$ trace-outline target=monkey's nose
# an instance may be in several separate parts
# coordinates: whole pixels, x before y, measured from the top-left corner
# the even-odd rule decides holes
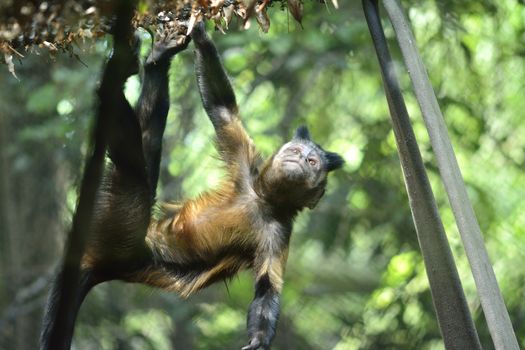
[[[300,152],[300,157],[304,159],[304,161],[308,161],[308,157],[310,153],[311,150],[307,148],[307,149],[302,150],[301,154]]]

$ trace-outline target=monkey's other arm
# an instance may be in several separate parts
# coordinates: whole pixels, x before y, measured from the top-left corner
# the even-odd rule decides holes
[[[280,233],[278,237],[271,237],[271,233],[267,236],[269,244],[262,244],[264,251],[257,252],[254,267],[254,271],[256,275],[255,292],[254,298],[249,308],[247,323],[249,342],[242,350],[264,350],[268,349],[275,335],[278,320],[280,312],[280,295],[283,283],[283,275],[288,253],[287,244],[288,246],[287,238],[283,241]]]

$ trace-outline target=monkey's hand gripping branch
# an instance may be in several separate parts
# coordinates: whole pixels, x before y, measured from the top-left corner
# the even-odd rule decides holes
[[[204,107],[215,129],[217,137],[217,147],[222,158],[229,166],[230,172],[237,188],[248,189],[250,185],[247,181],[256,170],[257,166],[262,160],[241,122],[234,92],[223,66],[216,48],[206,33],[204,23],[200,21],[192,30],[191,37],[195,45],[195,67],[198,87]]]

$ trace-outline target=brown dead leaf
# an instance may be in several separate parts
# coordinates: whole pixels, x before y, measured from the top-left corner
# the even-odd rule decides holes
[[[188,28],[186,34],[187,36],[190,35],[196,23],[201,21],[202,19],[202,13],[201,15],[200,11],[192,11],[188,24]]]
[[[294,18],[301,26],[302,28],[303,8],[303,4],[301,0],[288,0],[288,8],[290,12]]]
[[[228,29],[229,25],[230,24],[233,17],[234,11],[234,6],[232,5],[224,7],[223,6],[222,10],[224,14],[224,19],[226,23],[226,29]]]
[[[85,15],[89,15],[88,16],[96,13],[97,10],[95,6],[93,6],[89,7],[89,8],[85,10]]]
[[[244,25],[245,29],[248,29],[249,25],[248,23],[249,19],[253,16],[256,11],[255,12],[255,8],[257,4],[257,0],[245,0],[244,2],[246,6],[245,17],[243,18],[244,20]]]
[[[261,9],[263,10],[257,11],[255,12],[255,16],[261,30],[265,33],[267,33],[269,29],[270,25],[270,19],[267,13],[265,8]]]
[[[224,22],[220,19],[214,19],[215,26],[216,30],[218,30],[222,34],[226,34],[225,27],[225,26]]]
[[[247,18],[246,17],[246,9],[243,4],[239,3],[235,8],[234,6],[234,13],[239,17],[243,19]]]
[[[42,44],[45,47],[51,52],[54,53],[58,51],[57,46],[52,43],[47,41],[43,41]]]
[[[225,0],[211,0],[210,7],[212,16],[213,16],[220,12],[220,9],[223,7],[224,3]]]
[[[20,79],[16,76],[15,69],[13,61],[13,56],[10,54],[4,54],[5,63],[6,63],[8,67],[8,71],[18,80]]]

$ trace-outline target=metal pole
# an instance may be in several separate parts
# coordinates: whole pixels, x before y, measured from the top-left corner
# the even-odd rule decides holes
[[[396,33],[398,43],[400,48],[428,131],[439,169],[450,203],[453,210],[475,281],[486,320],[496,349],[519,349],[518,343],[493,270],[484,244],[480,228],[466,190],[465,185],[448,134],[446,126],[435,95],[417,48],[415,44],[415,40],[398,0],[384,0],[383,4]]]
[[[387,99],[391,115],[397,145],[413,218],[428,277],[434,305],[437,315],[438,323],[447,349],[482,349],[470,314],[452,255],[437,208],[406,108],[395,73],[378,13],[377,0],[363,0],[363,6],[380,65]]]

